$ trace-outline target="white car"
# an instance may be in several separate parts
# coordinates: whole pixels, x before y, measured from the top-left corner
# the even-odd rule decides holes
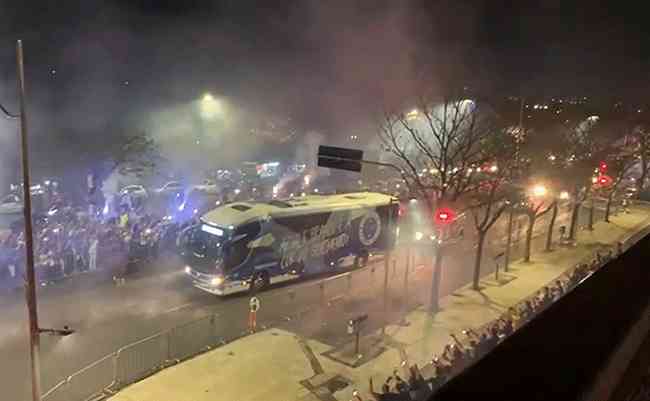
[[[21,199],[17,195],[11,194],[6,196],[0,200],[0,213],[5,214],[10,214],[21,213],[23,209],[23,203]]]
[[[147,196],[147,192],[143,186],[139,185],[130,185],[125,187],[124,187],[119,191],[120,196],[123,196],[128,195],[132,197],[141,198],[146,198]]]
[[[201,185],[196,185],[192,188],[202,192],[203,192],[207,194],[217,194],[221,191],[220,190],[216,183],[213,180],[205,179]]]
[[[175,194],[182,193],[183,191],[183,186],[180,182],[176,181],[170,181],[166,183],[161,187],[154,190],[157,194]]]

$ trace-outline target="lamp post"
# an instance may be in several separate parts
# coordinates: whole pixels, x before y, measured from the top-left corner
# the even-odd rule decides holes
[[[43,329],[39,327],[38,321],[36,287],[34,264],[33,230],[31,214],[31,193],[28,142],[25,84],[22,41],[18,39],[16,47],[18,86],[20,113],[20,141],[21,161],[23,176],[23,212],[25,224],[26,279],[25,288],[25,293],[28,311],[30,350],[30,360],[32,396],[32,401],[41,401],[40,358],[40,333],[47,333],[60,336],[66,336],[75,332],[67,326],[62,329]]]
[[[23,179],[23,199],[24,205],[23,209],[25,225],[26,278],[26,299],[28,311],[30,346],[30,364],[32,379],[32,401],[40,401],[41,393],[39,348],[40,350],[40,331],[38,325],[38,318],[36,296],[36,289],[34,265],[33,234],[31,211],[31,203],[29,162],[26,107],[22,41],[18,39],[16,48],[19,102],[20,106],[20,126],[21,152]]]

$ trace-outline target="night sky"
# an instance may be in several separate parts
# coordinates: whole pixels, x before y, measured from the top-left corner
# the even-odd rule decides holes
[[[45,92],[58,91],[56,107],[67,107],[88,95],[73,92],[79,87],[129,98],[132,106],[188,98],[209,89],[262,102],[264,107],[295,108],[308,103],[365,110],[355,103],[386,101],[418,89],[422,82],[437,84],[439,80],[462,79],[485,88],[517,93],[551,95],[570,94],[638,96],[646,90],[650,43],[643,14],[635,5],[606,6],[605,2],[583,1],[571,2],[555,0],[515,2],[505,1],[258,1],[236,0],[210,1],[50,1],[3,2],[0,6],[2,18],[0,28],[0,71],[5,81],[13,79],[13,40],[24,38],[33,95],[48,97]],[[10,93],[0,97],[10,104]]]
[[[108,135],[116,129],[128,129],[146,113],[194,99],[209,91],[258,112],[291,115],[299,126],[333,133],[341,130],[427,89],[442,92],[454,83],[497,96],[584,96],[645,101],[650,63],[650,42],[643,10],[628,2],[568,1],[552,0],[515,2],[507,1],[305,0],[301,1],[199,0],[170,1],[138,0],[108,1],[1,1],[0,7],[0,102],[16,110],[14,45],[17,38],[24,40],[34,135]]]

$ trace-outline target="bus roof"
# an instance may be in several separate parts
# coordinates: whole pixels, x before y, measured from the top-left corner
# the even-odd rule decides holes
[[[227,228],[231,226],[236,226],[268,216],[273,217],[283,217],[339,210],[376,207],[388,204],[392,200],[395,204],[399,201],[395,198],[384,194],[367,192],[330,195],[313,195],[285,200],[278,200],[254,202],[237,202],[221,206],[208,212],[201,217],[202,222],[212,225]]]

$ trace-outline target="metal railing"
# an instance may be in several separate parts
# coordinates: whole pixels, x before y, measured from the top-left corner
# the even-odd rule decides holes
[[[121,388],[151,375],[164,368],[195,356],[248,334],[243,322],[223,322],[215,313],[150,336],[125,346],[76,372],[60,381],[42,396],[43,401],[79,401],[97,399],[113,394]],[[369,293],[380,291],[383,279],[382,259],[377,259],[364,268],[344,273],[315,282],[295,285],[284,290],[258,294],[262,298],[273,298],[267,302],[285,302],[288,306],[286,315],[276,321],[263,321],[258,324],[259,328],[291,322],[299,321],[308,315],[313,318],[315,312],[328,314],[340,309],[348,299]],[[221,330],[234,324],[242,324],[240,335],[230,338],[220,335]]]

